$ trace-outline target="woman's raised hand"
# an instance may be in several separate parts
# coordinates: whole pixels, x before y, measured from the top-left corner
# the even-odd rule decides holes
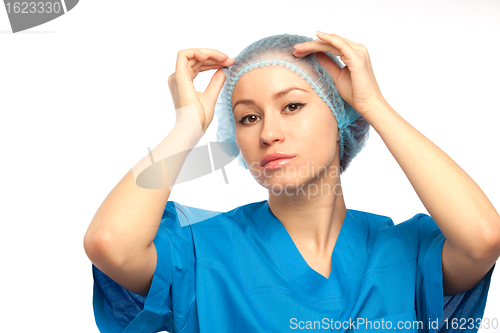
[[[201,48],[199,49],[193,48],[178,52],[175,72],[168,78],[169,87],[174,103],[176,109],[195,104],[204,134],[213,119],[215,106],[218,95],[225,81],[225,76],[220,68],[232,65],[235,61],[217,50]],[[218,69],[214,74],[209,84],[204,92],[197,92],[194,87],[193,80],[200,72],[212,69]]]
[[[317,52],[318,61],[331,75],[334,83],[341,97],[363,116],[372,109],[376,104],[381,102],[386,103],[376,81],[371,64],[367,48],[360,44],[356,43],[334,34],[322,33],[318,32],[318,39],[309,42],[305,42],[295,47],[294,55],[297,57],[302,57],[312,53]],[[341,69],[323,52],[329,52],[340,57],[340,58],[346,66]]]

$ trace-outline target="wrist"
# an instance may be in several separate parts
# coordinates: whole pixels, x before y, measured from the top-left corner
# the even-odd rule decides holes
[[[193,104],[184,107],[178,108],[175,109],[176,115],[176,124],[180,123],[186,126],[197,124],[202,128],[203,128],[203,123],[199,116],[198,111],[196,107],[197,106]]]
[[[375,100],[368,105],[364,107],[359,111],[356,109],[367,122],[374,128],[376,124],[380,119],[382,117],[384,117],[389,114],[397,113],[382,96],[381,98]]]

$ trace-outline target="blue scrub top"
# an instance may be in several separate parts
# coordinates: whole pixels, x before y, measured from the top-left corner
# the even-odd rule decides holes
[[[141,296],[125,290],[93,265],[94,288],[93,305],[96,322],[100,332],[238,332],[350,332],[381,331],[432,332],[450,332],[465,328],[470,332],[476,332],[483,315],[493,267],[477,285],[467,292],[449,297],[443,297],[441,253],[445,239],[432,218],[425,214],[418,214],[406,221],[395,225],[391,219],[384,216],[348,209],[332,254],[332,270],[328,279],[312,269],[303,258],[282,223],[273,215],[266,200],[245,205],[224,213],[199,209],[168,201],[154,242],[157,252],[157,264],[148,296]]]

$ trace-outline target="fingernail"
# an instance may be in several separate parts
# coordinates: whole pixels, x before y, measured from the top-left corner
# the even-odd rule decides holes
[[[324,34],[324,32],[319,31],[318,29],[317,32],[319,34]]]
[[[298,43],[300,44],[296,44],[295,47],[296,48],[303,46],[302,45],[302,43]]]

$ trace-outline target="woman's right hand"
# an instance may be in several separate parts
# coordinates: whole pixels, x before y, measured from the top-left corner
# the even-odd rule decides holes
[[[177,109],[191,105],[195,105],[199,116],[203,132],[204,133],[213,119],[216,101],[225,80],[225,76],[220,68],[229,66],[233,64],[234,60],[227,55],[216,50],[202,48],[200,49],[192,48],[185,50],[179,51],[177,57],[176,70],[168,79],[169,86],[176,110]],[[196,91],[193,82],[194,79],[200,72],[213,69],[217,69],[204,93]]]

